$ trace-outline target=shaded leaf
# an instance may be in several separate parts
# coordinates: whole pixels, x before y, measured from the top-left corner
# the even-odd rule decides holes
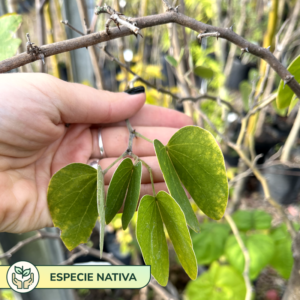
[[[147,265],[151,265],[151,272],[154,277],[160,285],[166,286],[168,281],[169,273],[169,257],[168,248],[165,235],[162,221],[160,213],[155,198],[146,194],[141,200],[138,211],[137,217],[137,221],[136,234],[139,245],[141,249],[144,260]]]
[[[142,171],[142,164],[143,163],[139,162],[133,167],[133,170],[126,197],[124,209],[122,217],[122,226],[124,230],[126,229],[134,214],[136,210],[139,198],[141,185]]]
[[[16,32],[20,25],[22,21],[22,17],[21,15],[13,14],[7,14],[5,15],[0,17],[0,38],[1,42],[0,53],[0,61],[8,58],[14,56],[18,48],[21,43],[21,39],[14,38],[13,35]]]
[[[266,235],[260,234],[255,234],[248,236],[243,235],[245,234],[240,234],[243,241],[245,245],[248,250],[250,258],[250,270],[249,275],[252,280],[256,278],[259,274],[263,268],[267,266],[272,258],[274,251],[274,243],[271,237]],[[242,252],[235,238],[232,234],[227,240],[225,248],[225,254],[227,259],[233,267],[234,266],[239,272],[243,273],[244,267],[244,257]]]
[[[291,103],[294,93],[287,84],[284,87],[284,83],[283,80],[281,80],[278,88],[278,92],[276,100],[277,108],[282,109],[288,107]],[[294,77],[294,79],[298,82],[300,82],[300,54],[289,66],[287,69]]]
[[[24,269],[22,276],[23,277],[27,276],[31,274],[31,269],[30,268],[25,270]]]
[[[100,236],[99,240],[100,258],[102,258],[104,242],[105,224],[105,191],[104,176],[100,165],[98,163],[97,172],[97,206],[98,212],[100,219]]]
[[[271,223],[272,219],[271,215],[263,211],[259,210],[240,210],[233,213],[232,217],[235,222],[238,229],[243,231],[268,229],[271,227]]]
[[[165,181],[169,191],[172,196],[179,205],[183,211],[185,215],[186,220],[188,224],[193,230],[197,232],[201,229],[195,214],[189,201],[184,190],[172,163],[169,157],[165,146],[158,140],[154,140],[154,145],[156,154],[159,164],[161,170]]]
[[[162,219],[166,227],[169,236],[173,244],[176,253],[178,258],[184,269],[191,279],[196,279],[197,275],[197,264],[195,254],[194,252],[190,235],[183,212],[180,207],[172,197],[164,191],[160,191],[156,197],[160,213],[161,213]]]
[[[178,66],[178,64],[177,60],[173,57],[169,55],[166,55],[165,58],[166,60],[171,66],[176,67]]]
[[[97,171],[90,166],[79,163],[74,163],[62,168],[59,172],[55,173],[50,182],[47,196],[50,213],[55,227],[59,227],[62,231],[61,238],[66,246],[70,251],[82,243],[86,243],[95,225],[97,218],[97,199],[96,195],[97,187]]]
[[[299,99],[295,94],[289,106],[287,115],[289,116],[292,111],[296,105],[298,103]]]
[[[194,69],[194,73],[198,76],[202,78],[209,79],[211,79],[214,75],[214,73],[212,69],[202,66],[196,66]]]
[[[223,155],[217,143],[211,133],[199,127],[191,126],[187,126],[182,128],[174,134],[166,146],[169,156],[178,175],[181,181],[198,206],[205,214],[214,219],[219,220],[223,215],[226,208],[228,197],[228,184]]]
[[[242,81],[239,86],[239,89],[241,93],[244,108],[247,112],[249,109],[249,100],[252,89],[252,87],[249,83],[249,82],[245,80],[246,81]]]
[[[15,272],[18,274],[22,274],[23,273],[21,268],[16,266],[15,267]]]
[[[284,279],[289,279],[292,269],[294,261],[292,251],[292,241],[291,237],[286,228],[285,224],[282,225],[272,230],[271,235],[270,235],[274,242],[274,253],[272,258],[270,264]]]
[[[216,260],[222,256],[224,252],[225,244],[226,240],[229,235],[230,231],[230,227],[226,224],[222,224],[210,222],[208,223],[201,224],[201,229],[199,234],[192,233],[192,239],[193,245],[198,265],[206,265],[211,263]]]
[[[245,299],[246,293],[246,287],[242,275],[233,268],[233,267],[225,265],[220,265],[215,261],[211,266],[209,270],[201,275],[194,281],[190,281],[187,286],[186,291],[187,300],[238,300]]]
[[[115,216],[121,208],[125,198],[127,189],[131,178],[133,168],[133,164],[130,158],[127,158],[123,160],[114,173],[108,188],[106,203],[105,218],[108,225]]]

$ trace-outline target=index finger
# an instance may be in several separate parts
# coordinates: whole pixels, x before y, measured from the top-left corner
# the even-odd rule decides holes
[[[130,123],[134,126],[152,126],[161,127],[180,128],[189,125],[193,125],[193,120],[188,116],[180,112],[175,110],[157,106],[145,104],[136,114],[129,119]],[[114,123],[113,126],[126,126],[125,122],[121,121],[123,122]],[[112,126],[112,124],[109,125]]]

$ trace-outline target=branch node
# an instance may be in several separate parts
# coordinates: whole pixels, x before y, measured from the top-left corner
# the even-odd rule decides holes
[[[293,75],[287,75],[284,80],[284,88],[285,86],[285,85],[291,81],[294,77]]]
[[[240,57],[241,60],[242,58],[242,57],[245,52],[249,53],[248,47],[244,47],[246,48],[241,48],[241,52],[242,50]]]
[[[37,57],[42,60],[43,64],[45,64],[45,59],[44,61],[45,56],[41,49],[37,46],[35,46],[33,42],[31,42],[29,33],[26,33],[27,42],[26,45],[27,51],[26,51],[29,55]]]
[[[219,38],[221,34],[218,32],[207,32],[209,33],[204,32],[203,33],[199,33],[197,37],[201,43],[202,38],[207,37],[216,37],[218,41],[218,37]]]

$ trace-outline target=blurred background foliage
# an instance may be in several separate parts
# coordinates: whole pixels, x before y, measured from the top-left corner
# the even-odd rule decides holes
[[[141,30],[144,38],[131,36],[110,41],[97,47],[85,48],[47,58],[44,67],[39,60],[11,72],[46,72],[62,79],[113,91],[123,91],[130,87],[142,85],[146,88],[146,103],[184,111],[191,116],[196,124],[210,130],[219,141],[225,156],[230,184],[230,204],[234,205],[232,217],[250,254],[250,277],[253,288],[252,299],[280,300],[286,288],[293,264],[292,240],[278,213],[265,202],[260,184],[250,173],[241,180],[234,182],[235,177],[246,170],[238,162],[237,154],[226,146],[196,110],[201,110],[207,115],[217,129],[231,139],[235,140],[241,127],[240,116],[221,103],[220,99],[228,101],[240,115],[245,115],[259,100],[276,94],[281,79],[274,72],[266,73],[266,66],[255,56],[245,53],[225,40],[212,37],[199,41],[195,31],[172,24]],[[191,232],[195,252],[199,267],[199,277],[194,281],[190,281],[179,265],[174,251],[170,246],[170,281],[166,289],[175,297],[192,300],[209,299],[235,300],[245,299],[246,288],[243,276],[244,257],[230,228],[225,219],[218,222],[210,220],[197,209],[197,215],[201,225],[200,233]],[[105,1],[83,0],[72,1],[60,0],[41,1],[37,0],[0,0],[0,61],[26,50],[26,32],[30,34],[31,40],[37,45],[53,43],[81,35],[62,24],[60,20],[66,20],[81,32],[86,33],[88,28],[93,32],[104,30],[108,16],[103,14],[95,18],[94,5],[103,5]],[[180,12],[201,22],[232,29],[253,43],[274,49],[281,45],[277,42],[284,36],[286,25],[293,12],[296,0],[179,0]],[[257,163],[261,165],[283,145],[295,119],[299,104],[296,99],[289,108],[271,104],[255,122],[253,151],[264,156]],[[299,229],[299,165],[294,165],[292,170],[295,174],[280,173],[277,167],[265,172],[275,192],[273,196],[283,207],[297,230]],[[122,231],[121,218],[118,214],[107,228],[106,239],[107,250],[126,263],[139,264],[143,262],[135,236],[135,218],[126,231]],[[147,16],[164,12],[162,1],[134,0],[106,0],[106,4],[130,17]],[[161,299],[158,295],[148,290],[145,298],[140,291],[97,291],[81,289],[77,291],[74,299]],[[299,54],[299,29],[295,30],[290,41],[280,54],[280,61],[287,67]],[[161,86],[180,98],[203,96],[194,109],[192,103],[179,103],[175,97],[159,92]],[[103,50],[104,45],[114,57],[156,88],[141,83],[136,77],[105,54]],[[300,163],[297,139],[292,152],[291,163]],[[2,290],[0,299],[21,299],[10,291]],[[255,99],[265,75],[266,83],[259,99]],[[97,247],[97,235],[92,235],[90,244]],[[281,94],[286,94],[281,83]],[[299,24],[300,17],[296,21],[296,29]],[[300,61],[294,68],[299,69]]]

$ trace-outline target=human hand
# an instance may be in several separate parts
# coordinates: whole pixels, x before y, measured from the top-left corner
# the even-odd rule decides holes
[[[52,225],[47,203],[47,189],[51,176],[60,169],[71,163],[87,163],[90,158],[100,158],[100,152],[98,144],[98,127],[104,127],[101,131],[106,157],[99,162],[104,169],[127,149],[128,137],[128,131],[123,120],[130,118],[130,122],[138,132],[151,139],[159,139],[162,143],[166,144],[170,138],[180,127],[192,124],[190,118],[185,115],[175,111],[153,106],[143,106],[145,99],[145,94],[131,95],[97,90],[83,85],[65,82],[45,74],[6,74],[0,75],[0,216],[0,231],[20,233],[38,229]],[[153,145],[137,137],[133,143],[133,152],[144,160],[152,168],[156,190],[167,190],[156,158]],[[141,196],[151,193],[150,177],[147,171],[143,169]],[[105,182],[107,186],[113,173],[113,168],[105,175]],[[65,128],[65,123],[71,123],[69,128]]]
[[[14,272],[13,274],[12,272],[12,280],[13,284],[17,286],[18,289],[22,289],[22,281],[17,279]]]
[[[28,289],[31,284],[33,284],[34,280],[34,274],[32,273],[31,272],[30,276],[31,277],[23,282],[23,287],[24,289]]]

